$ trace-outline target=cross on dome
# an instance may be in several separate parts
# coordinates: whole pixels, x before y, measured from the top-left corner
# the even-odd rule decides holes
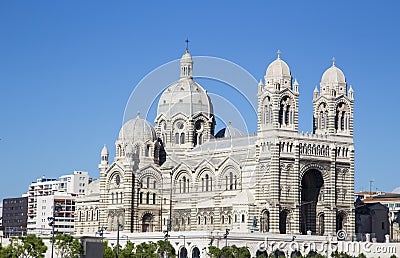
[[[334,56],[332,59],[332,66],[336,66],[335,65],[336,60]]]
[[[278,59],[280,59],[281,51],[279,50],[277,51]]]
[[[187,37],[185,41],[186,43],[186,53],[190,52],[188,50],[188,45],[190,41],[189,41]]]

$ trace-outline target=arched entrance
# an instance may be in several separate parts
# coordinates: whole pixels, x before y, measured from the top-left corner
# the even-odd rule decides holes
[[[269,211],[267,210],[263,210],[261,216],[260,224],[261,230],[260,228],[261,232],[269,232]]]
[[[287,227],[289,211],[285,209],[286,210],[282,210],[279,215],[279,228],[280,234],[286,234],[287,232]]]
[[[200,251],[198,247],[194,247],[192,251],[192,258],[200,258]]]
[[[316,169],[310,169],[304,173],[301,183],[301,230],[302,234],[307,234],[307,231],[311,231],[311,233],[317,233],[317,206],[321,189],[324,184],[322,173]]]
[[[179,258],[187,258],[188,257],[187,254],[188,253],[186,247],[182,247],[180,250],[179,254]]]
[[[142,232],[152,232],[153,230],[153,215],[149,213],[147,213],[143,216],[142,221]]]

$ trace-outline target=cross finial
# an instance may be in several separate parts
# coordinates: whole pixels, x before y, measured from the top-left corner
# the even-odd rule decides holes
[[[137,111],[137,116],[140,117],[140,111]]]
[[[280,59],[281,51],[279,50],[277,51],[278,59]]]
[[[185,41],[186,43],[186,53],[188,53],[188,45],[190,41],[189,41],[187,37]]]
[[[336,60],[334,56],[332,59],[332,66],[336,66],[335,65]]]

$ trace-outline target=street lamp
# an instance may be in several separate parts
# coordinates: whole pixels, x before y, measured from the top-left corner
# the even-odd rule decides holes
[[[225,245],[227,248],[227,242],[230,229],[226,229],[226,231],[224,235],[223,234],[223,239],[224,237],[226,241],[226,245]]]
[[[99,226],[98,233],[97,231],[95,235],[98,234],[100,235],[102,242],[103,240],[104,231],[106,231],[107,227],[101,226],[100,228]]]
[[[58,213],[58,212],[62,210],[62,205],[59,203],[55,203],[55,205],[53,211],[53,215],[52,217],[48,217],[49,225],[50,226],[52,227],[52,241],[51,258],[55,257],[54,256],[54,233],[55,217]]]
[[[116,253],[116,258],[118,258],[119,254],[119,235],[120,229],[121,227],[121,230],[123,225],[119,223],[119,219],[118,218],[117,225],[117,238]]]

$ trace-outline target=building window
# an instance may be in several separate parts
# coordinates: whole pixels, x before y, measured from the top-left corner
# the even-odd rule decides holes
[[[244,223],[245,221],[245,216],[246,215],[242,214],[242,218],[241,222]]]

